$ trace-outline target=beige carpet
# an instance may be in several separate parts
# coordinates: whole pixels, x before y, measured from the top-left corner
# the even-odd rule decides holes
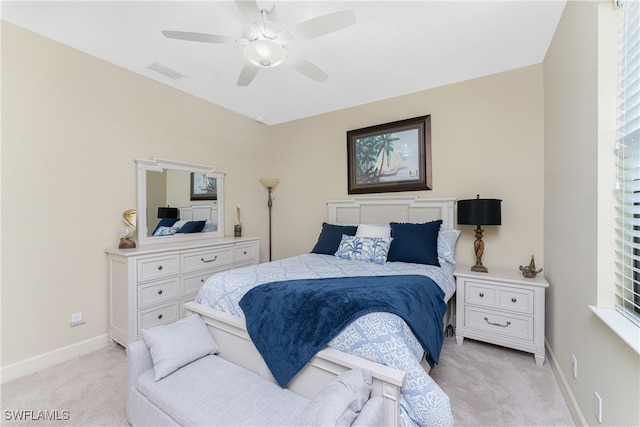
[[[1,386],[0,404],[2,417],[0,424],[5,426],[128,426],[125,409],[126,375],[126,353],[122,347],[114,345],[6,383]],[[41,415],[54,417],[53,422],[37,418]],[[15,419],[22,416],[22,420]]]
[[[547,359],[542,367],[536,365],[532,354],[522,352],[466,339],[461,347],[456,345],[454,337],[445,339],[439,365],[430,374],[449,397],[456,425],[465,426],[574,426],[572,419]]]
[[[570,415],[547,362],[542,368],[536,365],[532,355],[468,340],[461,346],[456,346],[454,338],[446,338],[440,364],[432,372],[432,376],[449,396],[456,425],[465,426],[573,426]],[[122,347],[106,348],[2,385],[0,390],[1,426],[127,426],[125,407],[126,356]],[[43,417],[54,417],[52,421],[42,420]],[[22,416],[22,421],[14,418]]]

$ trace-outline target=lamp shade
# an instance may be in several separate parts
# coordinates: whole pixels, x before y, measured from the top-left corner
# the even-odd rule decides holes
[[[274,189],[279,184],[280,180],[277,178],[261,178],[259,180],[265,188],[270,189],[268,188]]]
[[[501,225],[501,199],[483,199],[477,198],[475,199],[462,200],[458,201],[458,213],[457,222],[458,224],[481,225]]]
[[[175,219],[179,218],[178,213],[179,215],[178,208],[164,207],[159,207],[158,210],[158,218],[162,218]]]

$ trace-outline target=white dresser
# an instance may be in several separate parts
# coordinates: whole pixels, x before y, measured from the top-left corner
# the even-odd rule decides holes
[[[208,277],[215,273],[230,269],[259,263],[259,238],[239,238],[227,237],[177,243],[166,243],[155,245],[147,245],[133,249],[125,249],[111,248],[106,251],[108,258],[109,302],[109,330],[110,338],[126,347],[130,343],[141,337],[141,330],[156,325],[170,323],[184,316],[183,304],[194,299],[200,287]]]
[[[456,301],[456,341],[461,346],[465,337],[483,341],[533,353],[537,364],[542,366],[545,358],[544,338],[545,324],[545,290],[549,285],[542,275],[527,279],[516,269],[505,269],[491,268],[489,273],[480,273],[458,268],[454,273],[457,282]]]

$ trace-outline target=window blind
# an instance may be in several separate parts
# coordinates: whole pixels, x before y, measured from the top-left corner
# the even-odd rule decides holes
[[[634,0],[622,2],[619,54],[619,89],[618,118],[616,148],[617,154],[617,215],[616,242],[617,246],[616,285],[615,289],[617,309],[637,325],[640,326],[640,1]]]

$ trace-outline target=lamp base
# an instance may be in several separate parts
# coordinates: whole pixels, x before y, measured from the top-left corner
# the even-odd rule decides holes
[[[471,267],[471,271],[477,272],[488,273],[488,269],[485,266],[476,264],[477,265],[475,265]]]

